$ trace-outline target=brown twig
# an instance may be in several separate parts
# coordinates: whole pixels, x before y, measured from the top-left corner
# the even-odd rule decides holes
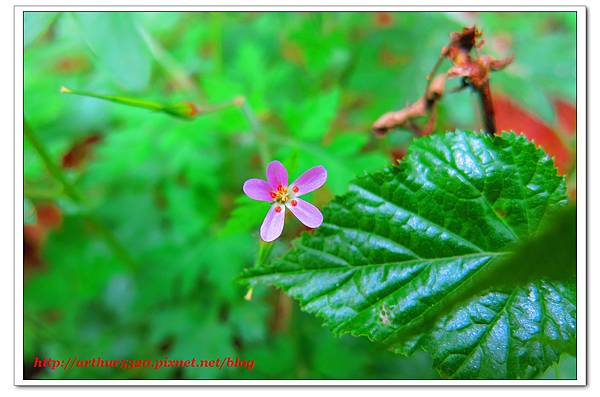
[[[434,130],[437,112],[436,107],[444,92],[446,78],[462,77],[461,85],[447,92],[452,93],[471,87],[479,96],[482,109],[485,131],[493,136],[496,132],[495,123],[495,115],[489,81],[490,72],[503,69],[513,61],[513,57],[498,59],[484,55],[480,56],[478,49],[482,47],[485,41],[477,27],[464,27],[461,32],[451,32],[449,44],[441,49],[440,55],[427,79],[425,94],[415,102],[398,111],[386,113],[375,121],[373,128],[374,132],[379,135],[383,135],[393,128],[398,127],[408,128],[421,135],[428,134]],[[432,78],[446,58],[452,62],[452,66],[447,71]],[[425,125],[421,128],[414,119],[428,117]],[[472,52],[476,52],[473,57]]]
[[[434,78],[433,78],[445,58],[446,57],[442,54],[441,53],[429,74],[427,75],[426,80],[427,78],[427,83],[425,88],[424,95],[426,96],[430,89],[430,87]]]
[[[495,120],[495,115],[489,81],[489,76],[491,71],[501,70],[511,63],[514,59],[512,56],[501,59],[496,59],[487,55],[480,56],[477,50],[482,47],[485,41],[481,37],[483,33],[474,26],[463,28],[462,32],[455,32],[451,34],[451,40],[449,45],[442,50],[446,55],[453,65],[448,71],[448,77],[462,77],[463,84],[472,87],[479,97],[482,110],[485,131],[492,136],[496,133]],[[470,54],[473,49],[476,53],[474,57]]]
[[[495,113],[491,93],[489,80],[483,83],[477,90],[478,95],[479,97],[483,115],[485,131],[491,135],[495,135],[496,131],[495,118]]]
[[[435,124],[436,113],[436,104],[443,95],[445,88],[446,74],[440,74],[434,78],[428,86],[428,91],[414,103],[398,111],[384,113],[373,125],[373,129],[376,134],[381,135],[396,127],[403,127],[408,128],[420,135],[425,135],[431,132]],[[428,117],[428,121],[424,127],[419,127],[415,120],[421,117]]]

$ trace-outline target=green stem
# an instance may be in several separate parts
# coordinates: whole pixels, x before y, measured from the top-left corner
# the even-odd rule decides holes
[[[170,54],[164,49],[158,41],[154,39],[150,33],[141,27],[139,27],[139,30],[150,51],[158,63],[182,90],[189,91],[200,104],[204,105],[206,101],[195,82]]]
[[[55,164],[45,147],[27,120],[24,118],[24,134],[39,155],[50,174],[61,184],[65,195],[73,201],[79,204],[83,204],[83,197],[66,177],[58,165]],[[112,232],[99,220],[92,215],[87,214],[83,216],[85,221],[94,229],[116,256],[128,266],[132,271],[138,268],[137,264],[114,236]]]
[[[194,118],[201,114],[205,114],[219,111],[223,109],[237,105],[235,101],[207,105],[200,107],[193,103],[188,101],[182,101],[170,104],[164,104],[159,102],[141,99],[120,96],[99,94],[88,91],[71,89],[63,86],[60,90],[61,93],[95,98],[129,106],[146,109],[157,112],[162,112],[175,117],[189,120]]]
[[[139,99],[119,96],[111,95],[105,95],[94,93],[89,91],[81,90],[76,90],[62,86],[60,90],[62,94],[70,94],[75,95],[95,98],[109,101],[130,106],[138,107],[156,111],[162,111],[166,108],[164,105],[158,102]]]
[[[40,187],[33,185],[31,185],[26,182],[24,188],[26,197],[30,199],[35,201],[39,201],[54,200],[62,194],[62,187],[58,186],[58,185],[50,187]]]
[[[426,76],[427,82],[425,89],[424,96],[426,98],[427,98],[432,81],[434,78],[445,57],[444,55],[440,55],[437,60],[429,74]]]
[[[93,215],[89,214],[83,216],[85,220],[105,242],[117,257],[133,271],[138,269],[137,261],[136,263],[121,243],[116,238],[110,229],[103,223]]]
[[[36,332],[41,338],[45,338],[59,343],[64,346],[72,346],[75,341],[71,339],[63,333],[57,333],[43,321],[30,313],[24,310],[24,327],[28,328],[32,331],[29,332]],[[26,323],[27,321],[31,323],[32,327],[31,325]]]
[[[270,160],[271,156],[270,151],[268,145],[267,138],[261,125],[255,114],[252,110],[248,104],[245,98],[241,107],[242,111],[244,115],[250,124],[252,133],[257,144],[261,161],[265,167]]]
[[[274,246],[274,243],[268,243],[261,240],[259,240],[259,248],[254,265],[255,268],[258,268],[264,265],[267,261],[270,256],[271,253]]]
[[[259,247],[254,264],[254,268],[258,268],[264,265],[270,256],[275,243],[269,243],[259,240]],[[245,295],[244,299],[251,301],[252,297],[254,286],[250,286]]]
[[[214,61],[214,73],[217,74],[221,73],[222,69],[223,61],[223,48],[222,44],[223,38],[223,29],[222,12],[213,12],[211,16],[210,28],[211,32],[210,33],[214,41],[213,40],[215,47],[213,56],[211,57]]]
[[[69,198],[78,203],[82,201],[82,198],[76,190],[66,178],[61,169],[53,161],[45,147],[31,127],[28,121],[24,118],[24,134],[25,136],[34,148],[44,163],[44,164],[49,172],[62,186],[63,191]]]

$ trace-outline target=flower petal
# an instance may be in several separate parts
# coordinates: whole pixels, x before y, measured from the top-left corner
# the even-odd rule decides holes
[[[315,190],[319,188],[326,182],[327,176],[327,172],[324,167],[319,165],[309,169],[305,172],[293,182],[290,186],[299,188],[297,193],[296,191],[296,196],[308,193]]]
[[[271,186],[276,189],[280,185],[287,187],[288,183],[288,174],[286,169],[281,162],[275,160],[268,164],[266,173],[267,179]]]
[[[323,220],[323,215],[317,207],[306,201],[298,198],[296,198],[297,205],[292,207],[291,202],[286,204],[287,208],[306,226],[312,228],[317,228],[322,224]]]
[[[270,242],[278,238],[281,234],[283,229],[285,216],[285,207],[279,204],[274,204],[268,212],[261,226],[260,231],[260,235],[262,239],[266,242]],[[282,208],[278,213],[276,208]]]
[[[272,187],[267,181],[259,179],[249,179],[244,183],[243,188],[244,193],[251,198],[255,200],[266,201],[270,202],[274,199],[271,197]]]

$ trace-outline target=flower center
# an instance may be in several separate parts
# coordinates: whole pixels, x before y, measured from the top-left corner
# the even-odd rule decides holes
[[[277,189],[271,192],[271,196],[273,200],[281,204],[285,204],[289,199],[289,193],[287,187],[285,187],[281,185],[279,185]]]

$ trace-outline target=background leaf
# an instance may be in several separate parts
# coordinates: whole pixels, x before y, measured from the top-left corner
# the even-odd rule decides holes
[[[95,57],[100,67],[107,71],[113,80],[123,89],[130,91],[140,91],[146,88],[149,82],[152,66],[152,59],[146,45],[136,27],[135,14],[120,12],[105,13],[101,12],[79,12],[74,14],[77,19],[84,38]]]
[[[290,104],[286,112],[286,121],[290,129],[294,131],[294,135],[304,141],[320,141],[329,129],[338,111],[339,95],[339,91],[334,89],[329,92],[320,95],[314,98],[306,100],[301,104]]]

